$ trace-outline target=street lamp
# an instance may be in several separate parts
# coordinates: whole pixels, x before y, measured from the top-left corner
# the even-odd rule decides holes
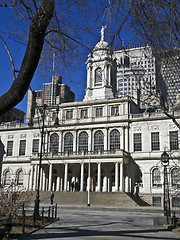
[[[164,216],[168,217],[167,218],[167,224],[169,224],[169,218],[171,215],[170,206],[169,189],[168,180],[167,167],[169,164],[169,156],[166,151],[164,151],[161,156],[161,162],[164,168],[164,185],[163,183],[164,191],[164,199],[163,203],[164,207]]]
[[[39,216],[39,203],[40,201],[39,196],[40,186],[40,182],[42,162],[43,149],[44,141],[44,136],[45,120],[45,111],[47,107],[48,106],[44,104],[42,107],[42,109],[40,108],[42,120],[41,138],[40,157],[39,160],[39,164],[38,179],[36,195],[35,203],[34,208],[34,216]],[[56,127],[60,126],[59,125],[59,121],[58,116],[59,108],[56,109],[57,114],[54,125]]]

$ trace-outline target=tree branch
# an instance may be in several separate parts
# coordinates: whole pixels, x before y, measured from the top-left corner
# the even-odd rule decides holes
[[[41,54],[43,47],[45,36],[46,29],[50,22],[52,18],[54,12],[55,4],[55,0],[40,0],[40,6],[36,14],[33,18],[29,30],[29,35],[27,47],[19,73],[17,77],[14,81],[11,87],[5,94],[0,97],[0,115],[1,115],[15,106],[22,100],[29,87],[30,83],[32,79],[38,64]]]
[[[0,39],[1,39],[7,51],[12,65],[13,79],[14,81],[15,79],[15,68],[13,59],[9,49],[8,48],[7,43],[6,45],[6,40],[5,42],[1,35],[0,34]]]

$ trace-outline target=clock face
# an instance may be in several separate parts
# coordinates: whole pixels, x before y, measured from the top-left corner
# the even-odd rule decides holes
[[[98,84],[102,83],[102,69],[101,68],[97,68],[95,72],[95,83]]]

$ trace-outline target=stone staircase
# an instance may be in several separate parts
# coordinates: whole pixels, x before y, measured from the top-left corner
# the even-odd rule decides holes
[[[147,206],[145,202],[132,194],[134,196],[133,197],[123,192],[111,192],[107,193],[103,192],[90,192],[90,204],[94,206],[99,206],[97,205],[106,206],[119,206],[123,207],[142,206]],[[59,205],[87,205],[88,197],[88,193],[86,192],[54,192],[54,203],[56,203]],[[45,192],[40,192],[40,198],[41,204],[50,204],[50,192],[48,191],[43,191]],[[33,192],[33,197],[35,200],[35,192]]]

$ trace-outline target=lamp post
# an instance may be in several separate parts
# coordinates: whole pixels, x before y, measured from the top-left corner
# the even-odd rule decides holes
[[[89,159],[88,170],[88,201],[87,206],[90,207],[90,186],[91,188],[90,184],[91,186],[90,172],[90,166],[91,168],[90,163],[90,157],[89,155]]]
[[[44,104],[42,107],[42,109],[40,109],[41,113],[42,121],[41,138],[40,154],[39,163],[38,179],[36,195],[35,203],[34,208],[34,216],[39,216],[39,203],[40,201],[39,196],[40,186],[40,182],[42,162],[43,149],[44,141],[44,136],[45,120],[45,111],[47,107],[48,106]],[[59,125],[59,120],[58,116],[59,108],[56,109],[57,114],[54,125],[56,127],[60,126]]]
[[[168,217],[167,218],[167,224],[169,224],[169,218],[171,215],[170,206],[169,189],[168,180],[167,167],[169,164],[169,156],[166,151],[164,151],[161,156],[161,162],[164,168],[164,181],[163,185],[164,189],[164,199],[163,203],[164,209],[164,216]]]
[[[36,195],[35,203],[34,208],[34,216],[39,216],[39,204],[40,200],[39,197],[40,181],[41,168],[42,162],[43,145],[44,143],[44,128],[45,124],[44,123],[45,117],[45,113],[46,105],[43,105],[42,110],[41,108],[42,113],[41,111],[42,121],[41,137],[40,155],[39,162],[38,180]]]

